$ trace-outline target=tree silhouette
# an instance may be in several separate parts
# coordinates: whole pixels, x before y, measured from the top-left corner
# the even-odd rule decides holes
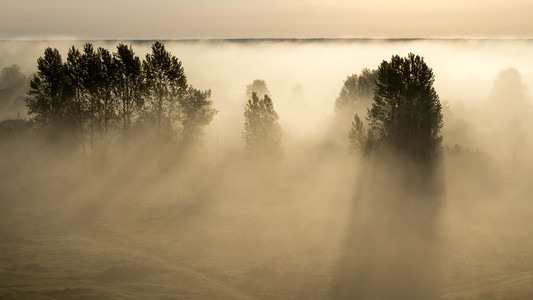
[[[19,65],[14,64],[8,67],[3,68],[0,74],[0,90],[6,91],[9,97],[13,96],[21,90],[25,88],[27,83],[27,79],[25,75],[21,73]]]
[[[162,132],[164,131],[172,133],[173,122],[176,118],[178,100],[184,95],[187,89],[187,82],[181,62],[176,57],[171,55],[160,42],[155,42],[152,46],[152,53],[146,55],[146,59],[143,63],[143,69],[148,91],[147,108],[155,119],[158,141],[160,144]],[[171,140],[171,135],[165,139]],[[165,127],[165,131],[162,127]]]
[[[495,79],[489,95],[489,107],[491,108],[501,116],[510,119],[517,117],[524,117],[523,112],[529,109],[529,101],[527,93],[527,86],[523,83],[521,74],[515,68],[510,68],[500,71],[497,75],[496,79]]]
[[[72,94],[70,98],[68,99],[67,104],[68,113],[74,121],[78,130],[82,150],[85,154],[86,130],[86,121],[89,117],[88,112],[88,104],[86,100],[83,82],[85,75],[85,68],[82,56],[79,50],[72,46],[67,55],[67,60],[64,66],[68,79],[68,86]]]
[[[377,70],[363,69],[360,75],[354,74],[347,77],[335,102],[335,113],[342,113],[346,112],[351,117],[358,107],[366,107],[372,99],[375,85],[375,81],[377,77]]]
[[[188,86],[181,62],[167,51],[162,43],[157,42],[152,45],[152,51],[143,62],[134,53],[132,47],[120,43],[117,47],[117,52],[112,54],[104,48],[95,49],[91,43],[86,43],[81,51],[71,46],[64,64],[57,49],[46,48],[45,56],[38,60],[38,73],[34,76],[26,103],[33,120],[38,126],[45,127],[51,124],[63,124],[64,128],[75,129],[79,136],[76,140],[84,154],[106,154],[110,140],[115,132],[122,135],[123,145],[132,140],[132,128],[140,128],[157,131],[158,142],[182,142],[182,146],[190,145],[199,140],[203,132],[203,128],[210,123],[217,112],[212,106],[211,90],[201,91]],[[168,133],[164,140],[161,133]]]
[[[108,51],[102,48],[95,51],[91,43],[86,43],[83,48],[83,52],[81,52],[73,46],[69,50],[66,62],[64,66],[69,79],[67,83],[72,94],[67,102],[68,112],[72,119],[74,120],[79,133],[81,150],[85,153],[89,152],[93,154],[97,151],[104,153],[106,152],[108,135],[111,123],[116,116],[116,105],[114,89],[117,81],[117,67]]]
[[[87,106],[88,124],[89,137],[91,148],[94,151],[96,139],[102,129],[101,123],[103,118],[101,87],[105,85],[104,80],[104,72],[100,55],[93,47],[90,43],[84,45],[82,57],[83,70],[82,83],[86,99]]]
[[[57,49],[47,48],[44,52],[44,57],[38,58],[38,71],[31,80],[30,85],[29,96],[26,100],[26,102],[32,122],[39,127],[63,127],[68,124],[70,120],[68,112],[68,101],[72,94],[69,81],[69,77],[63,64],[61,56]]]
[[[15,64],[4,68],[0,71],[0,120],[7,118],[11,118],[15,117],[19,118],[22,114],[26,114],[26,109],[24,101],[24,96],[27,94],[29,85],[29,80],[20,70],[20,66]]]
[[[440,130],[442,126],[442,116],[439,98],[433,86],[434,76],[432,69],[427,66],[422,57],[411,53],[405,59],[396,55],[391,58],[390,62],[383,61],[379,67],[377,81],[372,108],[368,111],[369,129],[369,141],[375,149],[385,147],[393,151],[427,162],[435,158],[440,153],[441,139]]]
[[[117,68],[115,87],[115,93],[120,104],[120,117],[122,122],[123,138],[125,142],[129,137],[131,128],[134,120],[138,115],[144,104],[145,88],[144,78],[141,66],[141,62],[138,56],[136,56],[131,46],[127,46],[121,43],[117,47],[117,51],[114,55],[114,63]]]
[[[368,146],[368,138],[366,129],[363,123],[357,114],[354,115],[354,120],[352,123],[352,127],[349,132],[348,135],[350,143],[350,150],[355,153],[362,154],[364,153]]]
[[[255,155],[267,157],[277,157],[281,155],[281,128],[278,122],[279,117],[273,107],[272,99],[266,94],[263,99],[258,98],[256,93],[254,92],[248,101],[244,113],[245,119],[243,137],[246,144],[246,150]]]
[[[331,299],[434,299],[439,297],[435,292],[440,285],[439,227],[441,184],[436,167],[440,150],[442,121],[441,104],[433,86],[434,74],[419,55],[410,54],[406,57],[392,56],[391,61],[384,61],[379,65],[372,107],[368,111],[369,130],[365,130],[362,122],[356,114],[349,135],[352,146],[359,151],[368,149],[373,159],[362,165],[358,191],[355,199],[352,220],[348,233],[344,258],[340,258],[338,282],[333,285]],[[413,257],[417,257],[417,264],[412,263]]]
[[[266,95],[271,96],[270,92],[265,81],[263,80],[255,79],[251,84],[247,85],[246,90],[246,95],[247,99],[251,98],[253,93],[257,93],[256,94],[258,98],[262,98]]]
[[[118,80],[118,66],[116,65],[112,55],[107,49],[102,48],[98,48],[97,52],[100,60],[101,70],[101,83],[99,87],[100,107],[100,123],[103,142],[103,152],[107,151],[110,134],[117,124],[117,113],[118,103],[114,93],[115,89],[115,84]]]
[[[190,145],[199,139],[203,133],[203,128],[210,123],[217,112],[212,106],[212,101],[210,100],[211,92],[210,90],[205,91],[201,91],[189,86],[185,95],[178,100],[180,105],[179,109],[180,115],[180,119],[182,126],[182,137],[184,145]]]
[[[366,139],[366,135],[359,137],[359,134],[362,134],[361,130],[364,130],[364,121],[357,116],[357,120],[354,120],[354,115],[362,115],[366,112],[371,103],[375,85],[375,81],[377,76],[377,70],[363,69],[360,75],[354,74],[347,77],[343,85],[335,102],[335,116],[332,120],[332,132],[330,136],[338,140],[341,144],[345,144],[346,140],[346,131],[350,128],[349,133],[349,140],[350,144],[348,146],[351,152],[361,154],[366,147],[361,145],[363,139]],[[357,121],[350,126],[352,121]]]

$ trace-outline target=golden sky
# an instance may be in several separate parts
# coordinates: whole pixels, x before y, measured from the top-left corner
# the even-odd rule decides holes
[[[347,38],[351,37],[372,38],[454,37],[465,38],[471,37],[492,38],[533,38],[533,0],[489,0],[483,1],[461,0],[438,0],[432,1],[408,0],[404,1],[394,0],[331,0],[327,1],[279,0],[266,1],[256,0],[157,0],[150,1],[132,0],[96,0],[92,1],[72,0],[0,0],[0,39],[23,38],[151,39],[190,38]]]

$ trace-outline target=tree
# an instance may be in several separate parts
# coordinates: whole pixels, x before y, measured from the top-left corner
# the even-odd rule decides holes
[[[7,118],[11,118],[15,117],[18,118],[22,115],[26,114],[26,109],[24,101],[24,95],[27,95],[29,84],[28,78],[23,74],[22,74],[18,65],[15,64],[8,67],[3,68],[0,73],[0,120]]]
[[[85,74],[84,64],[81,53],[73,45],[69,50],[66,63],[64,65],[65,71],[68,77],[68,82],[69,88],[72,94],[66,103],[66,105],[69,114],[75,122],[79,134],[82,151],[85,153],[86,127],[86,120],[88,117],[88,106],[83,85],[83,81]]]
[[[371,100],[373,95],[377,74],[377,70],[371,70],[364,68],[360,75],[354,74],[347,77],[335,102],[335,111],[338,113],[346,112],[348,115],[352,116],[356,109],[359,107],[367,106]]]
[[[278,122],[279,117],[273,107],[273,103],[271,99],[268,95],[264,95],[263,99],[258,98],[256,93],[254,92],[246,104],[244,115],[245,119],[243,137],[246,144],[246,150],[255,155],[261,156],[276,157],[281,155],[281,128]]]
[[[210,90],[202,91],[189,86],[185,95],[178,100],[180,105],[179,109],[182,128],[182,139],[185,145],[190,145],[199,139],[203,133],[203,128],[210,123],[217,112],[216,109],[212,108],[212,101],[210,100],[211,92]]]
[[[115,109],[113,88],[117,82],[116,75],[117,68],[108,51],[103,49],[95,51],[91,43],[86,43],[83,48],[83,52],[78,51],[74,46],[70,48],[65,65],[65,69],[69,79],[69,86],[72,92],[72,96],[68,102],[69,113],[75,121],[78,129],[82,151],[85,153],[88,148],[92,154],[96,151],[106,152],[107,142],[107,137],[111,116],[116,116]]]
[[[103,142],[103,152],[107,151],[108,141],[112,130],[115,126],[117,122],[117,113],[118,103],[114,93],[115,89],[115,85],[118,80],[118,67],[109,51],[103,48],[99,48],[97,50],[100,61],[102,75],[100,89],[99,88],[100,102],[100,123]]]
[[[331,122],[332,130],[330,136],[342,144],[346,143],[346,131],[350,126],[351,122],[354,121],[354,115],[361,115],[366,112],[371,103],[375,85],[375,81],[377,76],[377,70],[363,69],[360,75],[354,74],[347,77],[343,84],[335,103],[335,115]],[[355,146],[361,143],[356,133],[364,128],[364,121],[357,116],[358,121],[354,124],[362,128],[354,128],[350,129],[349,136],[349,140],[350,144],[348,146],[353,153],[362,153],[365,146]]]
[[[120,116],[122,123],[123,136],[124,140],[128,139],[133,122],[139,113],[144,104],[145,84],[141,66],[141,62],[138,56],[136,56],[131,46],[127,46],[121,43],[117,47],[117,53],[114,54],[113,61],[117,68],[115,86],[115,94],[118,98],[120,105]]]
[[[85,43],[82,56],[82,67],[83,71],[81,80],[85,98],[87,105],[88,127],[91,149],[92,147],[94,151],[96,135],[99,135],[102,128],[100,125],[103,114],[102,107],[102,95],[101,90],[104,85],[104,72],[100,55],[93,47],[91,43]]]
[[[267,86],[265,81],[257,79],[252,82],[252,84],[247,85],[246,90],[246,95],[247,99],[251,98],[253,93],[256,93],[257,97],[262,98],[266,95],[271,96],[270,92]]]
[[[44,57],[38,58],[38,71],[31,80],[30,85],[29,96],[26,100],[26,104],[28,108],[31,119],[38,127],[61,127],[70,122],[70,117],[68,113],[68,101],[71,96],[71,92],[68,74],[62,62],[61,55],[57,49],[47,48],[44,52]]]
[[[352,152],[361,154],[364,153],[368,145],[368,138],[366,129],[363,123],[357,114],[354,115],[354,120],[352,123],[352,127],[349,132],[348,135],[350,143],[350,149]]]
[[[527,111],[529,104],[529,100],[527,94],[527,86],[523,83],[521,74],[515,68],[511,68],[500,71],[495,79],[489,96],[489,104],[491,108],[501,116],[511,119],[517,117],[523,117],[524,111]]]
[[[441,105],[437,94],[433,86],[434,76],[432,69],[427,66],[422,57],[410,53],[405,59],[396,55],[392,57],[390,62],[383,61],[379,67],[372,107],[368,112],[369,130],[369,141],[374,149],[385,147],[397,153],[403,154],[423,162],[431,161],[440,153],[442,120]]]
[[[20,66],[14,64],[10,66],[3,68],[0,74],[0,89],[5,91],[12,96],[11,94],[14,94],[25,88],[27,83],[27,79],[25,75],[20,72]]]
[[[187,82],[181,62],[176,57],[171,55],[160,42],[155,42],[152,46],[152,53],[146,55],[146,59],[143,63],[143,69],[148,91],[148,95],[147,102],[149,111],[155,119],[158,141],[161,142],[161,137],[164,125],[168,132],[172,132],[172,124],[175,120],[176,107],[179,99],[184,95],[187,90]],[[166,140],[170,140],[169,136]]]

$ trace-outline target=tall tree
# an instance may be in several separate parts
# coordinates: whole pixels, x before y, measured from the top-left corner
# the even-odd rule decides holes
[[[246,104],[244,115],[245,119],[243,137],[246,144],[246,150],[254,155],[263,156],[276,157],[280,155],[282,151],[281,146],[281,128],[278,122],[279,117],[274,109],[272,100],[268,95],[264,95],[263,99],[258,98],[256,93],[254,92]]]
[[[185,145],[190,145],[199,139],[203,133],[203,128],[210,123],[217,112],[216,109],[212,108],[212,101],[210,100],[211,92],[210,90],[203,91],[193,88],[191,85],[184,96],[179,98],[180,110],[180,119],[182,127],[182,138]]]
[[[350,127],[351,122],[355,121],[354,115],[364,115],[371,104],[375,86],[375,82],[377,75],[377,70],[363,69],[360,75],[356,74],[351,75],[346,78],[335,102],[335,115],[332,120],[331,127],[332,131],[330,137],[334,138],[341,144],[345,144],[346,140],[346,132]],[[349,132],[349,149],[354,153],[362,153],[366,146],[360,148],[361,138],[355,133],[364,128],[364,121],[357,116],[357,122],[353,123]]]
[[[29,97],[25,100],[32,120],[38,127],[62,127],[67,124],[70,120],[68,112],[68,101],[71,96],[71,92],[68,74],[63,64],[61,55],[57,49],[47,48],[44,52],[44,57],[40,57],[37,61],[38,65],[38,71],[31,80],[30,84]]]
[[[422,161],[433,160],[439,153],[442,139],[440,133],[443,118],[439,98],[433,86],[434,76],[432,69],[427,66],[422,57],[410,53],[407,57],[393,56],[389,62],[383,61],[379,67],[376,87],[372,107],[368,112],[368,119],[370,123],[369,134],[369,139],[374,147],[380,147],[385,146],[396,152],[407,155]]]
[[[16,93],[25,88],[25,86],[27,83],[27,79],[25,75],[20,71],[20,66],[15,64],[11,65],[11,66],[3,68],[0,73],[0,90],[7,92],[11,96]]]
[[[121,43],[117,47],[117,51],[114,55],[114,62],[117,68],[115,87],[115,93],[120,103],[120,113],[122,124],[122,128],[124,141],[126,141],[129,137],[132,125],[144,104],[145,84],[141,66],[141,62],[138,56],[136,56],[131,46],[127,46]]]
[[[359,207],[364,207],[364,216],[354,226],[352,241],[365,240],[365,243],[353,242],[353,246],[347,253],[358,253],[347,257],[342,272],[343,279],[335,289],[334,299],[350,299],[356,297],[364,299],[406,298],[411,299],[433,299],[438,298],[434,291],[438,288],[439,278],[433,276],[438,269],[439,245],[438,230],[441,186],[436,166],[440,150],[442,121],[441,106],[438,96],[433,86],[434,74],[419,55],[410,54],[406,57],[392,56],[391,61],[384,61],[379,65],[373,105],[368,112],[369,130],[365,131],[360,119],[355,116],[350,138],[361,150],[357,142],[368,135],[365,145],[376,158],[369,164],[362,164],[362,174],[366,174],[365,184],[358,197]],[[394,283],[388,286],[382,282],[393,274],[409,274],[408,280],[394,277]],[[424,261],[415,267],[405,262],[415,256],[424,257]],[[377,272],[369,272],[364,268],[356,268],[363,264]],[[403,248],[393,253],[384,249],[394,249]],[[379,228],[379,235],[375,234],[375,228]]]
[[[100,61],[102,75],[99,96],[100,94],[100,122],[103,145],[103,152],[107,151],[110,135],[113,129],[117,125],[118,119],[117,121],[118,101],[114,93],[115,91],[115,86],[118,80],[118,67],[110,52],[106,49],[102,48],[98,48],[97,52],[101,62]]]
[[[101,90],[103,85],[105,85],[104,80],[104,76],[102,62],[99,53],[95,51],[93,45],[89,43],[85,43],[82,55],[82,66],[83,70],[82,79],[82,84],[86,99],[87,106],[88,124],[87,123],[91,148],[95,147],[95,142],[96,136],[100,131],[101,126],[100,126],[102,115],[102,99]]]
[[[362,154],[364,153],[368,146],[368,138],[366,129],[362,121],[356,113],[354,116],[354,121],[352,122],[352,126],[348,134],[349,139],[350,143],[350,150],[355,153]]]
[[[20,71],[20,67],[15,64],[4,68],[0,71],[0,120],[15,118],[19,118],[27,113],[24,101],[24,96],[27,95],[29,84],[28,78]]]
[[[85,153],[86,131],[86,121],[88,117],[88,105],[84,90],[83,81],[86,72],[82,56],[79,50],[72,46],[69,50],[65,67],[66,72],[69,79],[68,83],[72,93],[72,96],[67,103],[69,113],[75,122],[79,134],[82,151]]]
[[[185,93],[187,89],[187,82],[181,62],[174,56],[166,50],[164,45],[160,42],[156,42],[151,46],[152,51],[151,54],[147,54],[143,65],[143,69],[147,87],[148,95],[147,102],[148,108],[155,119],[157,130],[158,142],[161,143],[161,136],[163,131],[172,132],[173,121],[177,108],[177,102]],[[166,126],[166,131],[161,127]],[[168,136],[166,140],[171,140]]]
[[[375,82],[377,77],[377,70],[371,70],[364,68],[360,75],[354,74],[347,77],[335,102],[335,111],[338,113],[345,113],[351,117],[358,107],[366,109],[372,99],[375,86]]]

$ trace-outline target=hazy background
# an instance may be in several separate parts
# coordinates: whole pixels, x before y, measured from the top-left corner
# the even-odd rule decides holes
[[[189,81],[199,89],[212,89],[212,98],[219,112],[208,132],[207,142],[214,142],[219,135],[219,147],[238,146],[242,129],[246,85],[257,79],[265,80],[272,94],[285,136],[308,137],[316,136],[317,131],[325,130],[328,118],[332,117],[334,102],[347,75],[361,72],[362,68],[374,69],[383,61],[396,54],[407,55],[410,51],[423,56],[429,66],[433,68],[435,75],[435,86],[441,100],[453,105],[481,105],[488,101],[493,83],[499,71],[515,67],[526,86],[533,86],[533,62],[527,54],[533,52],[533,40],[378,40],[274,41],[252,41],[165,41],[166,48],[181,60]],[[19,64],[23,73],[30,74],[36,71],[36,60],[47,46],[58,48],[65,59],[69,46],[82,47],[83,41],[44,41],[40,42],[2,41],[0,45],[0,67]],[[151,42],[131,42],[135,52],[142,58],[150,50]],[[95,47],[102,46],[111,50],[115,49],[117,42],[94,41]],[[532,98],[533,91],[525,88],[526,97]]]
[[[119,0],[107,1],[100,0],[87,2],[60,0],[42,2],[37,0],[4,0],[0,5],[0,38],[50,38],[109,39],[126,38],[133,39],[198,38],[298,38],[321,37],[337,38],[342,37],[401,37],[531,37],[533,26],[531,19],[532,3],[526,0],[454,1],[437,0],[429,2],[420,0],[399,1],[395,0],[364,1],[336,0],[332,1],[318,0],[313,1],[295,0],[284,1],[206,0],[195,1],[191,0],[123,1]]]
[[[0,191],[0,295],[5,297],[60,298],[125,298],[316,299],[365,297],[365,287],[402,292],[387,298],[500,299],[530,299],[533,294],[532,211],[530,178],[533,174],[531,105],[533,77],[532,40],[369,40],[303,40],[163,41],[170,52],[181,60],[189,83],[200,89],[212,89],[212,102],[218,113],[206,131],[204,149],[192,158],[162,171],[153,161],[154,153],[136,149],[127,155],[115,155],[106,170],[93,173],[83,169],[79,154],[69,153],[37,139],[3,140]],[[422,56],[435,73],[435,88],[444,106],[443,158],[438,170],[439,192],[425,194],[408,189],[402,176],[404,165],[374,166],[349,153],[346,140],[350,124],[336,125],[333,107],[346,76],[376,67],[395,54],[405,56],[411,52]],[[277,164],[264,166],[247,160],[243,154],[242,128],[246,86],[256,79],[265,79],[280,119],[285,157]],[[17,63],[27,76],[36,71],[36,60],[47,46],[59,48],[64,58],[70,45],[82,46],[84,41],[0,41],[0,69]],[[428,236],[412,234],[410,219],[428,218]],[[149,51],[152,41],[127,41],[141,58]],[[94,45],[114,50],[119,41],[93,41]],[[425,208],[425,199],[438,204],[434,207]],[[421,202],[401,202],[405,198]]]

